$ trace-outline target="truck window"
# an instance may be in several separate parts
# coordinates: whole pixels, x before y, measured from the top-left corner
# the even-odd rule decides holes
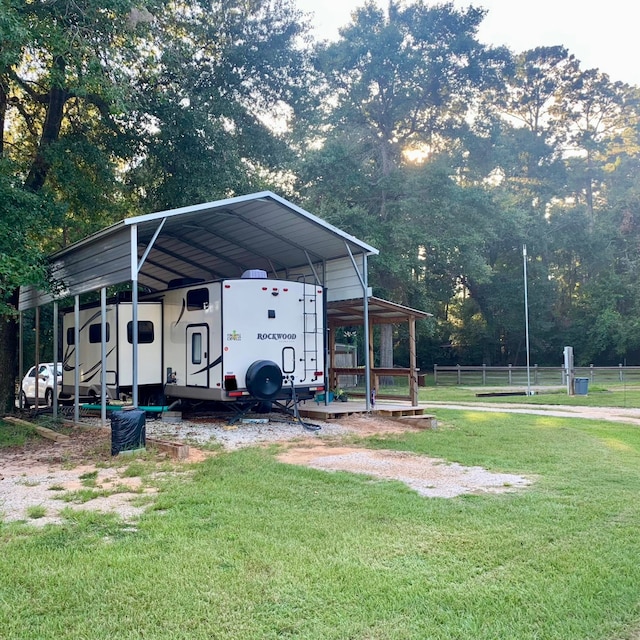
[[[97,323],[89,326],[89,343],[101,343],[101,323]],[[109,342],[110,338],[110,328],[109,323],[106,323],[106,335],[105,342]]]
[[[200,288],[198,289],[194,289],[187,292],[187,311],[202,310],[208,308],[209,304],[209,290],[206,288]]]
[[[138,344],[149,344],[154,342],[154,325],[152,321],[138,321]],[[133,322],[131,321],[127,323],[127,340],[131,345],[133,342]]]

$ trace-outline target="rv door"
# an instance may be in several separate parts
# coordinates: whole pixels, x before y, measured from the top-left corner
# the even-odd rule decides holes
[[[197,325],[189,325],[186,329],[186,344],[187,348],[186,369],[186,386],[209,387],[209,327],[205,324],[199,324]]]

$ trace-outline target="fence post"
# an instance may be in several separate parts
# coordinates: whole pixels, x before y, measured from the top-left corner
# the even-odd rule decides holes
[[[437,386],[437,364],[434,364],[434,386]]]
[[[461,369],[459,364],[457,364],[457,384],[460,385],[461,383]]]
[[[594,382],[594,380],[595,372],[593,363],[591,363],[590,366],[590,381],[592,385]]]
[[[483,386],[486,386],[486,364],[483,363],[482,368],[483,366],[482,373],[482,378]]]
[[[622,382],[623,382],[623,365],[621,362],[619,365],[619,381]]]
[[[534,384],[538,385],[538,364],[534,364]]]
[[[512,383],[512,364],[509,364],[508,367],[508,383],[511,387]]]

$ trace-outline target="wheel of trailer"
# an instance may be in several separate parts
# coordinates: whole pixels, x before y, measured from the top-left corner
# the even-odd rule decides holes
[[[281,369],[276,363],[266,360],[259,360],[251,364],[246,373],[245,382],[248,390],[252,396],[260,400],[267,401],[271,400],[276,397],[282,388],[283,379]]]

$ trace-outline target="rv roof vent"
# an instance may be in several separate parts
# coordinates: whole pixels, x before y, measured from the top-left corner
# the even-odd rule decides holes
[[[241,279],[267,279],[267,271],[260,269],[251,269],[243,272]]]

